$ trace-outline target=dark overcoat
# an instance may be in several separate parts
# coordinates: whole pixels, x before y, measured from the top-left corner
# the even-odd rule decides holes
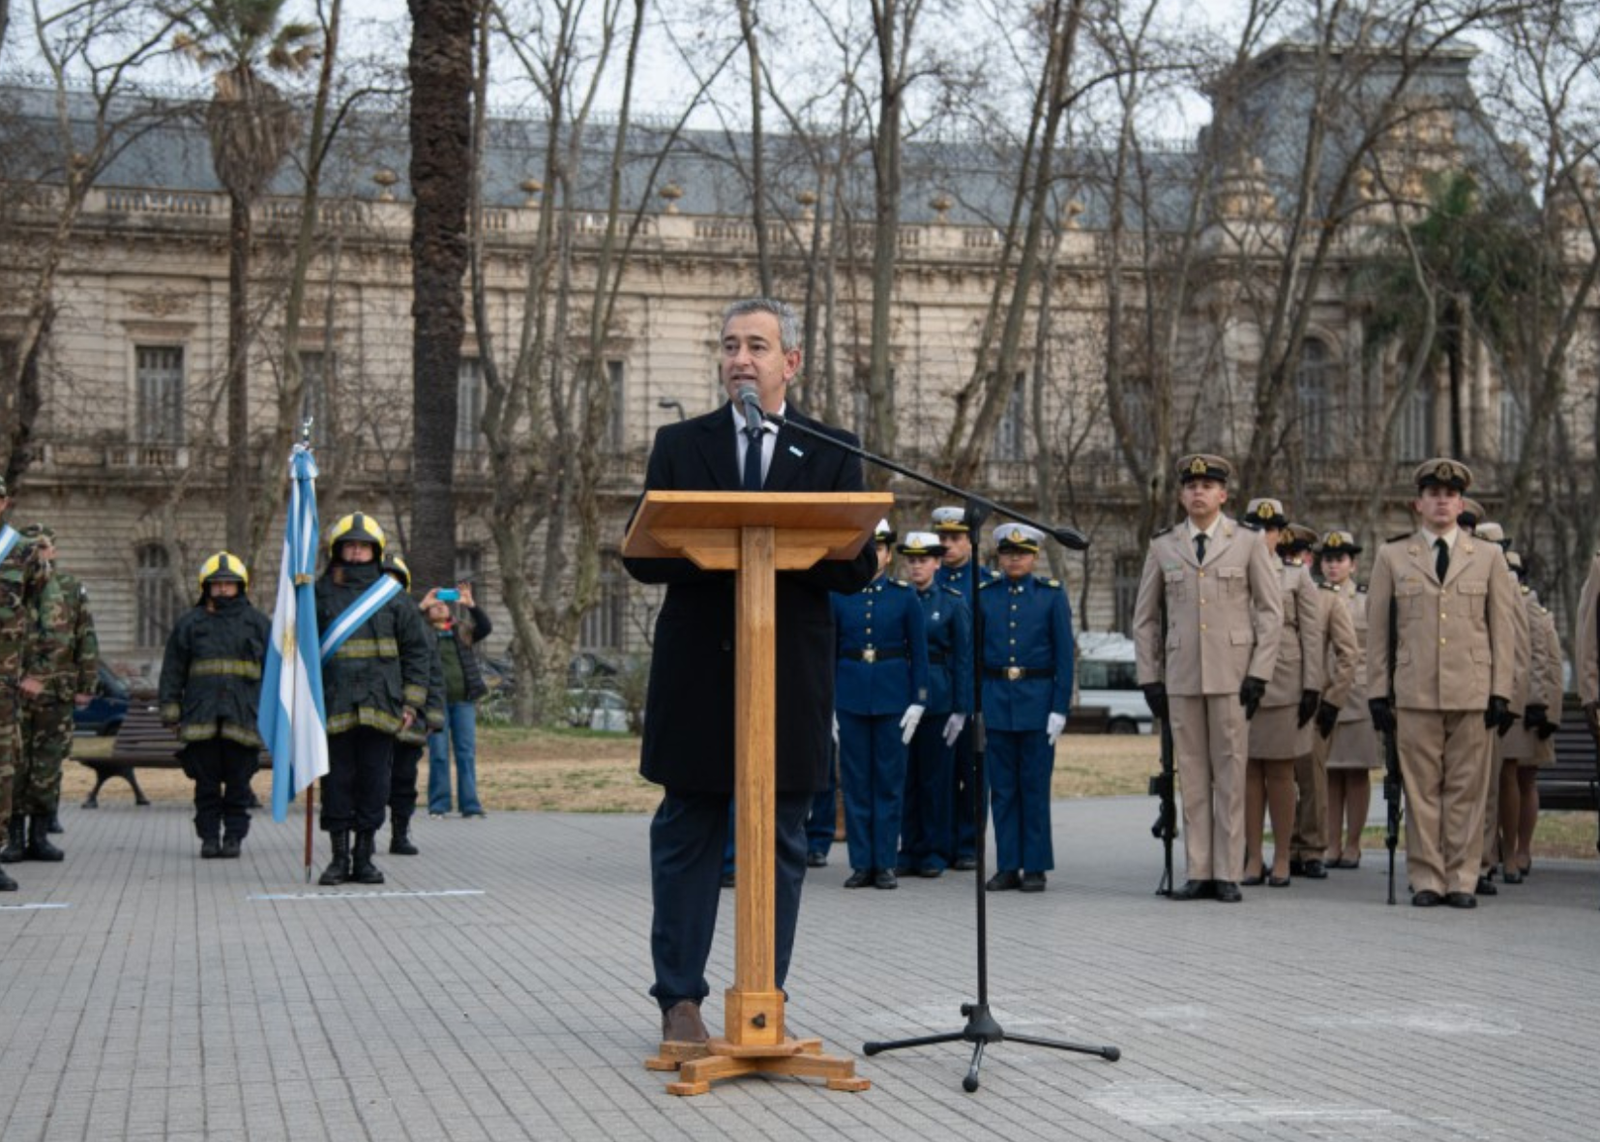
[[[734,780],[735,682],[735,602],[732,572],[704,572],[686,559],[625,559],[626,570],[640,582],[668,585],[656,623],[643,735],[641,774],[648,780],[682,792],[733,792]],[[857,592],[876,575],[875,547],[869,541],[854,559],[823,561],[807,571],[777,575],[776,698],[776,789],[781,792],[815,792],[827,784],[834,692],[835,630],[828,594]],[[713,412],[659,429],[646,473],[646,491],[739,491],[741,484],[732,411],[727,404]],[[860,459],[785,426],[779,432],[764,492],[858,492],[864,489]],[[856,437],[799,414],[790,404],[786,417],[854,445]]]

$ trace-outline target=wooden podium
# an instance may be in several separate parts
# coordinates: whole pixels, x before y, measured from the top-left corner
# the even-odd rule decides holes
[[[706,1093],[714,1080],[758,1073],[825,1078],[828,1089],[858,1091],[871,1085],[854,1074],[854,1059],[823,1055],[819,1039],[795,1040],[785,1034],[783,995],[775,983],[774,819],[775,815],[776,572],[807,569],[822,560],[854,558],[894,502],[889,493],[650,492],[646,495],[624,541],[623,555],[636,558],[687,558],[704,570],[732,570],[736,587],[736,835],[738,870],[736,889],[735,983],[725,994],[724,1036],[699,1045],[663,1042],[660,1054],[645,1061],[650,1070],[678,1070],[680,1080],[667,1086],[669,1094],[690,1095]]]

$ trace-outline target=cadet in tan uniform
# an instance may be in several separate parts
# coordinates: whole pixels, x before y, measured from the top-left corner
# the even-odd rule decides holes
[[[1247,724],[1265,694],[1273,669],[1283,622],[1278,572],[1262,543],[1222,513],[1232,466],[1219,456],[1193,454],[1179,461],[1180,498],[1187,520],[1154,536],[1143,568],[1134,617],[1138,679],[1156,716],[1170,719],[1183,805],[1183,831],[1188,880],[1171,893],[1174,901],[1210,897],[1237,903],[1244,858],[1244,778],[1247,756]]]
[[[1278,542],[1288,523],[1282,503],[1275,498],[1252,499],[1240,523],[1258,533],[1276,568],[1282,596],[1282,631],[1274,669],[1259,711],[1249,727],[1246,784],[1246,841],[1243,884],[1285,887],[1290,883],[1290,854],[1295,805],[1295,771],[1297,759],[1311,752],[1311,721],[1319,704],[1323,670],[1322,614],[1316,586],[1297,558],[1285,559]],[[1266,872],[1263,849],[1264,815],[1270,815],[1274,837],[1273,863],[1270,875]]]
[[[1575,684],[1589,730],[1600,745],[1600,639],[1597,635],[1596,625],[1600,618],[1600,557],[1598,553],[1593,559],[1582,587],[1575,634],[1576,642],[1573,659]]]
[[[1319,880],[1326,877],[1328,776],[1327,759],[1340,710],[1347,701],[1354,684],[1360,647],[1351,616],[1334,591],[1324,582],[1316,595],[1321,609],[1323,640],[1321,652],[1324,686],[1315,716],[1310,753],[1296,758],[1295,771],[1296,807],[1289,873]],[[1318,537],[1314,530],[1292,522],[1287,529],[1287,544],[1280,540],[1280,550],[1286,548],[1309,569],[1316,556]],[[1339,833],[1330,834],[1336,841]]]
[[[1326,747],[1327,815],[1328,867],[1342,869],[1359,868],[1362,836],[1370,805],[1370,771],[1381,765],[1379,742],[1371,723],[1367,702],[1368,686],[1366,654],[1369,624],[1367,591],[1356,584],[1357,558],[1363,549],[1349,531],[1333,530],[1324,535],[1319,553],[1325,591],[1334,597],[1337,609],[1343,609],[1351,622],[1357,645],[1354,677],[1348,695],[1339,706]],[[1318,710],[1319,731],[1323,728],[1329,695],[1325,693],[1325,705]]]
[[[1380,732],[1395,728],[1406,799],[1406,864],[1415,906],[1476,907],[1475,887],[1482,841],[1482,818],[1490,760],[1489,729],[1509,725],[1514,663],[1513,611],[1519,607],[1497,548],[1464,533],[1457,525],[1462,493],[1471,485],[1471,470],[1457,461],[1435,457],[1414,471],[1418,495],[1411,505],[1422,521],[1417,533],[1384,544],[1377,554],[1369,590],[1368,684],[1375,694],[1384,694],[1392,660],[1394,664],[1394,707],[1386,696],[1368,699],[1374,725]],[[1392,646],[1387,619],[1391,602],[1396,606],[1397,635]]]
[[[1520,758],[1532,756],[1531,735],[1525,732],[1523,725],[1530,687],[1533,651],[1526,607],[1520,604],[1513,612],[1515,672],[1509,710],[1516,722],[1492,738],[1490,774],[1485,793],[1482,852],[1476,890],[1479,895],[1496,895],[1498,890],[1493,881],[1501,861],[1500,846],[1501,825],[1508,812],[1518,820],[1517,772]],[[1481,520],[1471,530],[1476,537],[1496,546],[1505,554],[1510,547],[1500,523]],[[1504,573],[1520,603],[1520,590],[1508,558],[1503,557]]]
[[[1507,884],[1519,884],[1531,866],[1531,842],[1538,815],[1537,770],[1554,762],[1553,736],[1559,724],[1564,693],[1561,647],[1552,614],[1541,603],[1536,591],[1526,583],[1526,568],[1520,554],[1508,550],[1506,560],[1517,577],[1529,624],[1531,656],[1526,710],[1522,724],[1514,728],[1508,738],[1522,733],[1526,741],[1516,752],[1515,783],[1501,785],[1500,825],[1503,878]]]

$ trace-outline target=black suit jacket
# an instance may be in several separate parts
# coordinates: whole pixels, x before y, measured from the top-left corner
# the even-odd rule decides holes
[[[644,727],[641,774],[649,780],[683,792],[732,792],[734,783],[735,675],[735,604],[732,572],[705,572],[686,559],[626,559],[625,569],[640,582],[666,584],[668,589],[656,625]],[[835,634],[829,592],[854,593],[869,583],[876,572],[875,547],[869,542],[852,561],[828,560],[805,571],[779,573],[776,584],[777,628],[776,788],[782,792],[813,792],[826,786],[830,754],[835,665]],[[646,490],[739,490],[742,484],[729,405],[710,413],[662,428],[657,433],[646,473]],[[860,459],[785,427],[778,434],[764,492],[852,492],[864,490]],[[854,444],[854,436],[796,413],[791,403],[785,417]]]

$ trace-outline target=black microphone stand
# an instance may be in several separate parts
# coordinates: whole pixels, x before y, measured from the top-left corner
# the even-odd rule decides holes
[[[986,901],[986,738],[982,707],[982,671],[983,625],[979,594],[978,562],[975,551],[968,565],[972,618],[973,682],[971,731],[974,736],[974,778],[971,793],[971,811],[975,829],[975,870],[977,995],[974,1002],[961,1004],[960,1014],[967,1019],[963,1029],[926,1036],[863,1043],[863,1051],[868,1057],[887,1051],[953,1042],[973,1043],[971,1062],[961,1085],[969,1093],[979,1089],[979,1071],[988,1045],[1009,1040],[1045,1048],[1096,1055],[1115,1063],[1121,1056],[1116,1046],[1099,1046],[1007,1033],[993,1016],[988,1000],[987,914]],[[1085,550],[1090,540],[1075,528],[1047,526],[987,499],[901,465],[803,424],[767,413],[765,418],[852,454],[869,463],[897,473],[963,501],[968,532],[975,535],[992,512],[1039,528],[1070,549]]]

